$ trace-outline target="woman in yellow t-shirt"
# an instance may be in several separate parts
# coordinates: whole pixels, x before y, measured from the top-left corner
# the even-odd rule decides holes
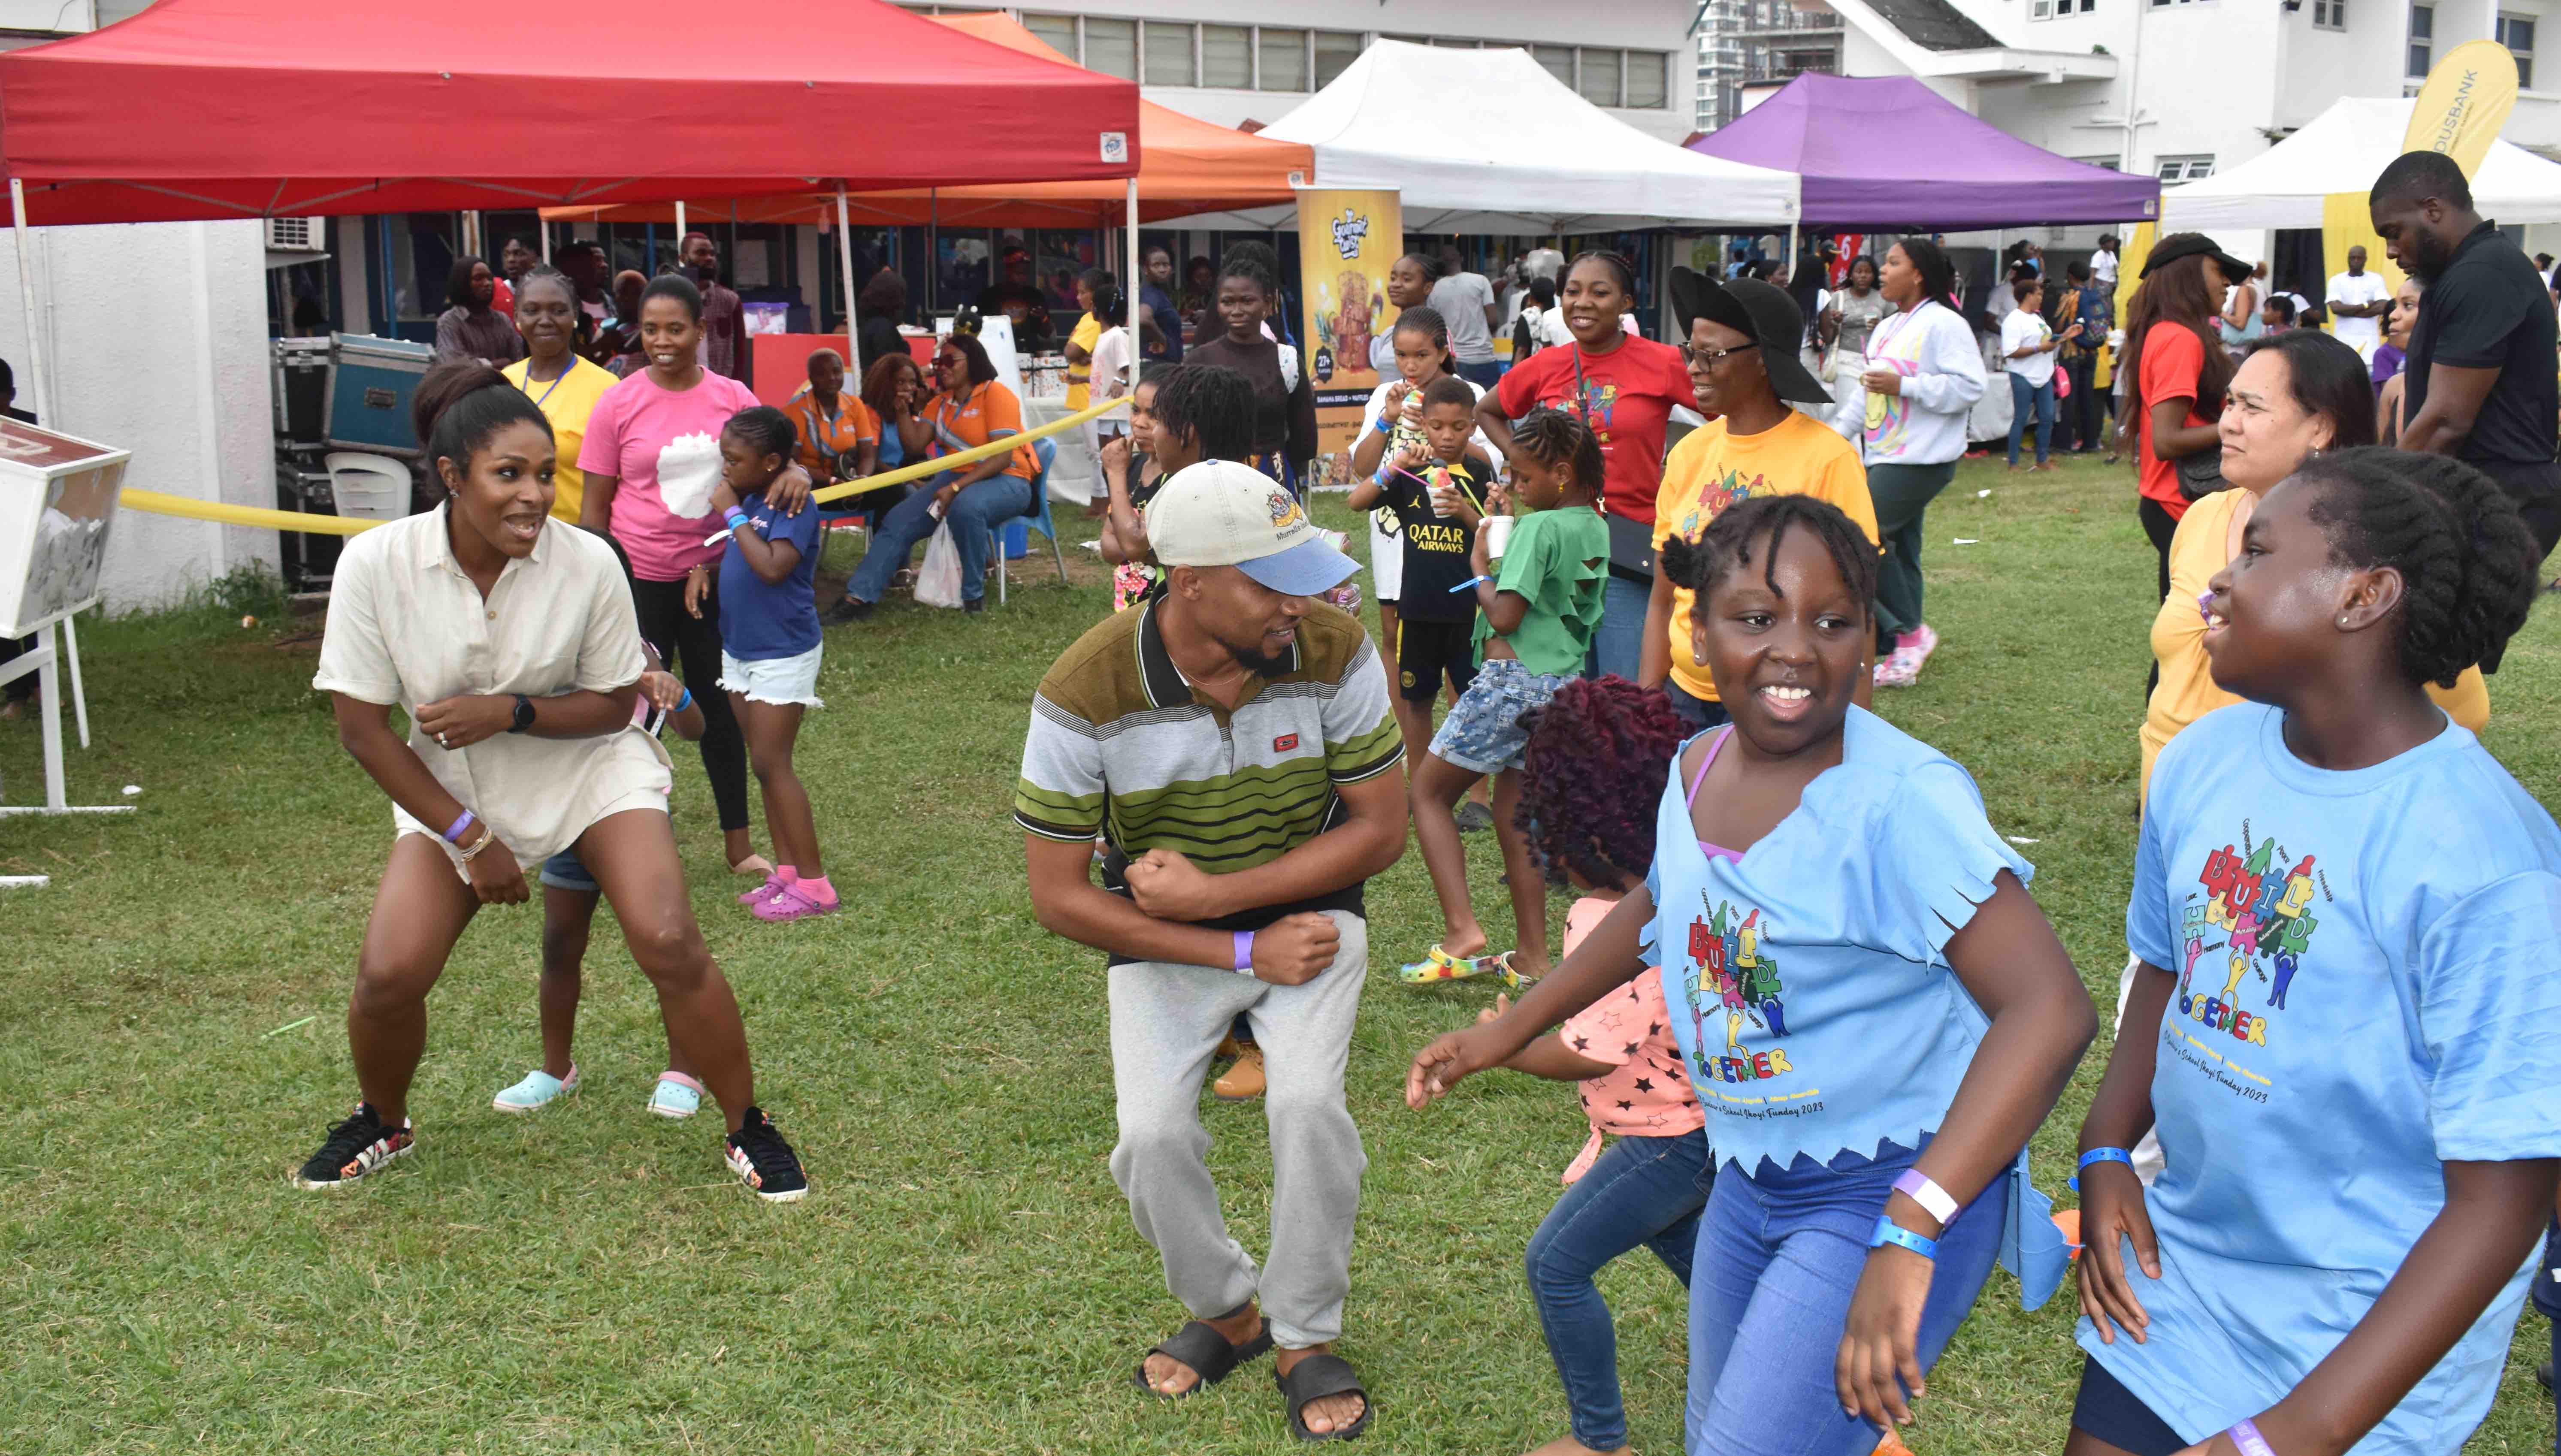
[[[1089,406],[1093,355],[1104,330],[1096,305],[1098,292],[1113,284],[1112,275],[1104,269],[1088,268],[1077,277],[1075,298],[1083,314],[1063,349],[1068,365],[1066,407],[1072,411]]]
[[[2224,477],[2235,487],[2197,500],[2181,518],[2169,550],[2170,588],[2155,617],[2149,638],[2160,670],[2140,733],[2142,782],[2146,797],[2153,763],[2168,741],[2198,717],[2241,700],[2214,683],[2203,643],[2206,624],[2200,602],[2209,581],[2239,554],[2242,534],[2261,497],[2316,452],[2366,443],[2375,437],[2373,389],[2366,367],[2353,348],[2318,330],[2294,330],[2253,343],[2229,386],[2220,427]],[[2470,668],[2451,690],[2429,687],[2430,694],[2455,722],[2477,732],[2488,719],[2488,697],[2478,668]]]
[[[1685,336],[1683,350],[1693,391],[1708,421],[1690,432],[1668,453],[1656,502],[1652,542],[1657,553],[1675,533],[1691,541],[1728,506],[1758,495],[1793,493],[1814,495],[1838,507],[1875,542],[1878,532],[1858,449],[1817,417],[1789,408],[1788,401],[1828,404],[1829,397],[1799,361],[1796,345],[1805,327],[1796,303],[1785,291],[1757,279],[1722,282],[1676,266],[1670,290]],[[1660,688],[1693,730],[1728,722],[1715,686],[1691,649],[1693,593],[1675,585],[1656,567],[1639,661],[1639,685]],[[1861,702],[1869,681],[1862,672]]]
[[[603,394],[619,382],[610,372],[579,356],[576,336],[580,313],[575,286],[563,273],[546,264],[529,269],[515,285],[515,326],[526,342],[529,356],[500,371],[506,380],[533,400],[550,424],[559,450],[552,516],[575,525],[579,519],[584,495],[584,473],[575,465],[591,414]]]

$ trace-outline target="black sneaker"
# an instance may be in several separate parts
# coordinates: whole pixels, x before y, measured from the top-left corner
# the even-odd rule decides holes
[[[834,626],[867,621],[875,612],[875,603],[866,602],[846,594],[823,617],[823,626]]]
[[[1493,828],[1495,824],[1494,816],[1489,807],[1468,800],[1459,808],[1454,816],[1455,825],[1461,833],[1479,832]]]
[[[415,1130],[407,1118],[397,1129],[384,1123],[371,1105],[360,1101],[351,1115],[334,1126],[323,1146],[301,1167],[294,1180],[298,1187],[313,1190],[338,1188],[374,1173],[415,1149]]]
[[[753,1106],[747,1109],[740,1129],[726,1137],[726,1161],[743,1182],[763,1200],[777,1203],[798,1202],[808,1190],[805,1175],[792,1148],[762,1110]]]
[[[984,601],[982,597],[964,599],[962,606],[965,614],[979,614],[984,612]]]

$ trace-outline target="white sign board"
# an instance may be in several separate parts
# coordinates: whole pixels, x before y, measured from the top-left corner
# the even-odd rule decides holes
[[[0,636],[19,637],[94,604],[129,452],[39,428],[0,416]]]

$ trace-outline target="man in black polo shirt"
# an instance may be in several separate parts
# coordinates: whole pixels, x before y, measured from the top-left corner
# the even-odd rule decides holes
[[[2516,503],[2545,555],[2561,540],[2561,383],[2556,382],[2556,320],[2551,294],[2522,249],[2475,212],[2470,186],[2457,163],[2441,153],[2415,150],[2388,163],[2368,197],[2372,224],[2396,263],[2427,283],[2408,350],[2401,448],[2452,455],[2491,476]]]

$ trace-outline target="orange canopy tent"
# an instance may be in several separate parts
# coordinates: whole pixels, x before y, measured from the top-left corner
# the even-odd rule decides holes
[[[1306,145],[1277,141],[1223,127],[1141,99],[1139,106],[1138,215],[1144,221],[1291,201],[1291,183],[1312,181],[1313,151]],[[843,203],[847,221],[862,226],[941,224],[946,226],[1106,228],[1125,221],[1126,191],[1119,179],[968,186],[850,194]],[[835,194],[796,194],[693,204],[689,215],[697,220],[831,226],[839,216]],[[1065,62],[1066,58],[1007,16],[993,13],[936,17],[939,25],[1046,61]],[[557,221],[672,222],[678,211],[665,203],[546,209],[545,218]]]

